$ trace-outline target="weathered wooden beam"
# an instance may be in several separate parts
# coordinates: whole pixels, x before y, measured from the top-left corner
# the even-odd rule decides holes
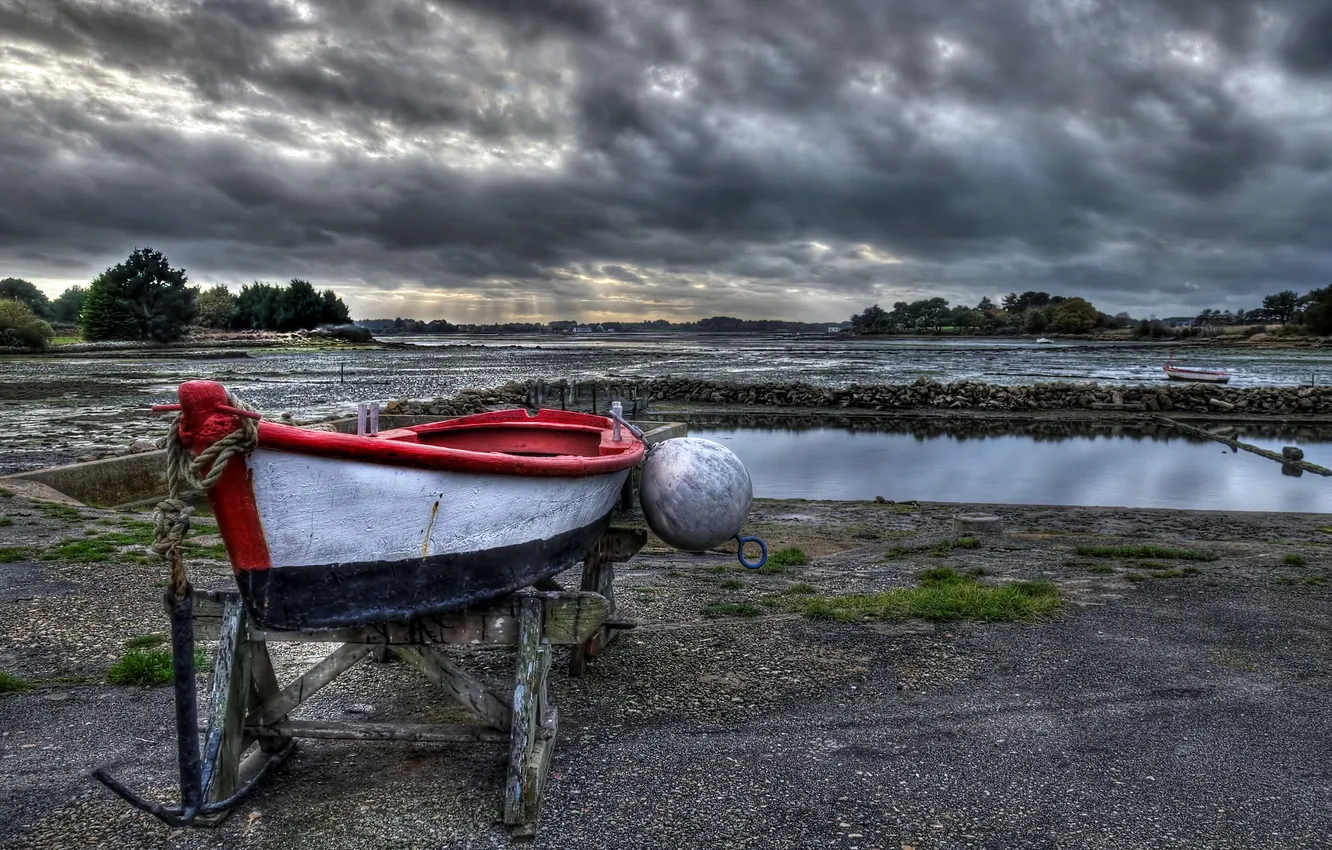
[[[518,640],[517,615],[521,600],[530,596],[538,599],[545,608],[547,637],[550,643],[560,645],[579,643],[595,632],[608,615],[606,600],[598,594],[566,592],[517,594],[464,610],[425,617],[402,623],[383,623],[360,627],[327,630],[271,631],[251,627],[250,635],[254,640],[292,642],[328,642],[401,646],[427,644],[481,645],[515,645]],[[216,636],[220,608],[205,603],[195,612],[196,636],[205,639]]]
[[[246,726],[269,726],[283,719],[287,714],[364,658],[370,652],[370,645],[347,643],[340,647],[259,707],[246,718]]]
[[[217,802],[228,798],[239,788],[241,756],[247,747],[243,727],[252,690],[251,673],[251,656],[245,645],[246,613],[238,596],[226,600],[223,605],[219,638],[215,653],[210,686],[209,713],[203,758],[203,782],[206,802]]]
[[[1304,460],[1294,460],[1285,457],[1280,453],[1269,450],[1214,432],[1159,415],[1155,420],[1182,432],[1221,443],[1236,449],[1241,449],[1262,456],[1280,463],[1285,467],[1291,467],[1321,475],[1332,477],[1332,470]]]
[[[512,726],[512,715],[510,707],[494,694],[480,681],[445,657],[441,652],[430,646],[409,646],[398,648],[398,652],[403,661],[414,667],[485,721],[488,726],[507,733]]]
[[[542,608],[536,604],[526,601],[523,605],[513,701],[513,720],[510,744],[510,759],[505,792],[504,821],[516,837],[530,837],[534,834],[538,818],[542,791],[556,737],[559,716],[547,706],[545,684],[550,662],[550,646],[542,640]]]
[[[280,692],[281,688],[274,671],[266,643],[258,640],[248,640],[242,645],[249,656],[251,687],[246,710],[247,716],[267,701],[277,696]],[[266,752],[275,753],[288,744],[270,739],[259,739],[259,746]]]
[[[626,562],[636,555],[646,545],[648,535],[645,529],[614,526],[608,529],[599,544],[605,555],[613,562]]]
[[[510,739],[509,734],[485,726],[464,724],[451,724],[443,725],[378,722],[347,723],[318,720],[286,720],[264,726],[255,725],[246,727],[247,734],[266,739],[311,738],[375,741],[436,742],[504,742]]]

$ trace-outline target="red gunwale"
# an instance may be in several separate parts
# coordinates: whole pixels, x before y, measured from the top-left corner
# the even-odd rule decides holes
[[[310,430],[263,421],[259,423],[259,448],[399,466],[470,473],[543,477],[579,477],[612,473],[631,468],[641,461],[646,447],[626,430],[619,442],[612,441],[612,428],[598,426],[610,420],[599,417],[556,411],[541,411],[537,417],[529,417],[523,410],[466,417],[471,422],[441,423],[387,431],[373,437]],[[466,450],[417,442],[422,435],[479,426],[493,427],[497,425],[528,432],[530,439],[529,451],[549,450],[557,456],[538,457]],[[557,454],[562,431],[601,434],[598,457]],[[594,423],[567,421],[568,416],[580,416]],[[559,414],[559,418],[545,418],[547,414]]]

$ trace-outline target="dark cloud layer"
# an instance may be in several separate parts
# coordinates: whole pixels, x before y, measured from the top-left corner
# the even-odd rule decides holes
[[[1222,0],[1049,0],[1029,3],[917,0],[701,0],[677,3],[558,0],[80,2],[76,0],[0,0],[0,271],[59,284],[80,280],[142,243],[159,247],[201,281],[306,275],[350,292],[357,315],[410,314],[472,320],[512,316],[709,315],[840,317],[866,303],[937,293],[961,301],[1027,287],[1086,293],[1107,309],[1167,313],[1204,306],[1250,307],[1272,289],[1332,283],[1332,101],[1332,13],[1326,3]]]

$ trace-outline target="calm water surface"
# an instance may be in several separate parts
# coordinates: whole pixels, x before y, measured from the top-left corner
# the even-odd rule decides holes
[[[732,449],[747,464],[757,497],[850,500],[867,500],[879,496],[892,500],[1263,511],[1332,512],[1332,479],[1307,473],[1298,478],[1283,474],[1281,464],[1248,452],[1233,453],[1220,443],[1124,436],[1078,436],[1040,441],[1021,435],[920,437],[907,433],[855,432],[837,428],[818,428],[803,431],[692,427],[689,434],[715,440]],[[1332,467],[1332,441],[1299,439],[1309,461]],[[1241,434],[1243,441],[1278,450],[1287,440]]]

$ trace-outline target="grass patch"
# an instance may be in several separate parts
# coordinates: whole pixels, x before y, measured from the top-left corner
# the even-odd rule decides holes
[[[77,522],[82,520],[82,516],[78,509],[62,504],[47,502],[43,502],[40,508],[42,514],[48,518],[61,520],[65,522]]]
[[[917,553],[927,552],[932,557],[944,557],[956,549],[974,549],[980,546],[980,538],[970,537],[962,537],[954,539],[944,539],[932,544],[909,546],[900,544],[890,547],[883,556],[883,560],[888,561],[903,559]]]
[[[1093,564],[1087,568],[1089,572],[1100,574],[1111,574],[1115,572],[1115,570],[1113,566],[1106,564]]]
[[[805,582],[801,582],[791,585],[782,592],[787,595],[811,595],[816,593],[816,589],[812,584]]]
[[[1307,560],[1304,556],[1297,554],[1287,554],[1282,559],[1284,564],[1291,566],[1303,566],[1307,564]]]
[[[0,487],[0,498],[12,498],[14,495],[13,491],[6,488]]]
[[[107,682],[115,685],[157,687],[171,684],[173,674],[171,654],[170,650],[140,649],[130,649],[119,659],[108,668],[106,675]],[[203,649],[195,648],[195,665],[196,673],[207,672],[211,665]]]
[[[769,555],[765,565],[783,568],[802,565],[809,563],[809,557],[802,549],[795,547],[788,547],[776,551]]]
[[[0,670],[0,694],[7,693],[17,693],[29,690],[33,686],[29,682],[15,675]]]
[[[9,527],[13,525],[13,519],[9,517],[0,517],[0,527]]]
[[[122,523],[117,531],[86,531],[84,537],[65,540],[42,553],[45,560],[61,560],[84,563],[100,563],[114,560],[127,563],[157,563],[161,558],[145,550],[155,541],[155,528],[153,523],[132,520]],[[221,544],[199,544],[186,538],[182,550],[185,558],[207,558],[221,560],[226,560],[225,547]],[[210,529],[202,533],[212,533]]]
[[[847,622],[874,619],[893,621],[916,619],[939,622],[969,619],[988,622],[1035,620],[1052,615],[1062,607],[1062,597],[1057,585],[1050,582],[1014,582],[994,586],[982,585],[975,578],[946,567],[923,570],[919,575],[920,586],[912,588],[900,588],[876,593],[812,598],[799,603],[797,609],[809,618]]]
[[[719,586],[723,589],[740,589],[744,586],[743,582],[737,579],[728,579],[721,581]]]
[[[703,615],[710,618],[729,617],[743,617],[747,618],[757,616],[763,611],[760,606],[750,603],[741,603],[716,601],[708,604],[700,610]]]
[[[27,547],[0,547],[0,563],[12,563],[25,560],[29,558],[31,553]]]
[[[167,641],[166,636],[158,634],[148,634],[134,637],[124,642],[123,646],[127,650],[134,650],[149,649],[157,647],[161,645]]]
[[[1332,526],[1322,526],[1317,529],[1318,531],[1323,533],[1332,534]]]
[[[723,564],[718,564],[705,568],[706,572],[717,574],[724,573],[731,569],[729,565]]]
[[[931,557],[942,557],[946,556],[956,549],[971,549],[978,548],[980,544],[980,539],[973,537],[963,537],[952,540],[944,540],[939,542],[932,547],[929,553]]]
[[[1126,559],[1157,559],[1203,561],[1208,562],[1217,560],[1218,556],[1211,551],[1173,548],[1151,544],[1138,544],[1136,545],[1099,546],[1080,546],[1075,550],[1078,555],[1090,557]]]

